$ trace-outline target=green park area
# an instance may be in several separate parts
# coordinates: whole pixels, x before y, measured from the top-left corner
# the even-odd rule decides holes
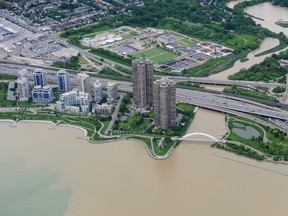
[[[87,116],[79,114],[66,113],[62,113],[50,110],[51,109],[42,108],[44,109],[38,109],[36,113],[33,113],[26,110],[19,110],[16,112],[0,112],[0,119],[8,119],[20,121],[21,120],[37,120],[50,121],[58,124],[71,125],[78,126],[86,130],[87,130],[87,135],[92,141],[96,141],[103,140],[103,139],[97,132],[101,127],[102,126],[100,122],[101,121],[106,123],[109,118],[110,117],[100,116]]]
[[[149,59],[155,64],[168,61],[173,59],[177,57],[180,56],[172,52],[159,47],[155,47],[153,48],[135,53],[132,56],[136,58],[138,58],[142,56],[144,56]]]
[[[132,64],[132,59],[128,57],[119,55],[118,54],[102,48],[95,49],[93,48],[88,52],[92,52],[91,53],[107,59],[127,66],[131,66]]]
[[[176,137],[180,138],[185,134],[194,116],[194,111],[195,107],[193,105],[181,103],[177,103],[177,114],[182,116],[181,121],[171,128],[166,131],[160,129],[155,128],[151,123],[153,122],[154,114],[153,110],[145,112],[139,113],[131,113],[129,108],[131,105],[131,98],[128,97],[124,98],[120,107],[120,113],[113,127],[112,135],[120,135],[121,137],[125,137],[129,139],[136,139],[145,143],[152,155],[157,156],[162,156],[166,155],[168,151],[172,148],[176,147],[179,143],[177,139],[173,141],[172,137]]]
[[[14,80],[18,78],[17,77],[12,75],[0,74],[0,81]]]
[[[86,115],[64,112],[60,112],[50,108],[36,103],[32,110],[27,107],[21,107],[17,106],[17,103],[10,105],[15,109],[3,112],[0,112],[0,119],[9,119],[17,121],[26,120],[34,120],[49,121],[53,122],[57,125],[72,125],[81,127],[87,131],[87,139],[97,142],[100,142],[104,140],[117,139],[135,139],[144,143],[150,150],[151,155],[156,157],[166,156],[167,152],[178,145],[178,139],[173,139],[176,137],[180,138],[184,135],[194,116],[194,109],[195,107],[189,104],[179,103],[177,105],[177,113],[180,118],[179,122],[174,126],[166,131],[155,127],[151,124],[154,118],[154,114],[153,110],[141,113],[135,112],[131,112],[132,98],[131,92],[123,96],[120,106],[118,117],[115,121],[112,130],[109,134],[104,134],[111,120],[111,116],[105,116],[97,114]],[[31,108],[31,103],[29,103],[29,104]]]
[[[232,88],[225,88],[223,91],[223,92],[228,93],[240,95],[243,95],[258,98],[268,100],[275,102],[277,102],[279,101],[275,98],[266,94],[265,92],[258,90],[250,90],[238,87],[233,86]]]
[[[7,100],[8,82],[4,81],[6,82],[0,82],[0,107],[17,107],[21,108],[34,107],[39,107],[43,105],[36,104],[31,102],[32,101],[25,102],[21,102],[17,100],[13,101]],[[5,76],[5,80],[7,78],[9,78],[9,76]]]
[[[240,117],[232,117],[228,116],[228,125],[229,131],[227,137],[226,136],[227,143],[219,144],[215,144],[214,146],[242,155],[253,158],[253,159],[262,160],[268,158],[273,158],[274,161],[285,160],[283,161],[288,161],[288,138],[287,134],[278,129],[272,129],[266,126],[256,123],[251,120]]]

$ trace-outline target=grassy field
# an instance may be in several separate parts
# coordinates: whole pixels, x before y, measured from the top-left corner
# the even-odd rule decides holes
[[[236,47],[243,46],[247,45],[251,43],[257,43],[258,38],[256,37],[258,36],[247,34],[236,34],[236,37],[234,37],[228,40],[224,41],[224,45],[228,46],[229,47],[234,47],[232,48]]]
[[[80,65],[84,64],[88,64],[88,62],[81,54],[79,57],[79,63]]]
[[[257,130],[260,134],[261,139],[264,135],[264,133],[258,125],[257,127],[258,124],[248,119],[247,119],[240,117],[232,117],[234,118],[229,120],[228,126],[231,132],[227,139],[228,140],[230,140],[240,142],[250,146],[255,149],[261,152],[269,155],[273,157],[278,157],[282,158],[282,156],[284,160],[288,160],[288,141],[285,137],[285,135],[280,133],[279,133],[277,129],[275,134],[272,132],[274,131],[272,128],[271,130],[262,125],[261,127],[265,130],[267,137],[269,141],[266,143],[264,143],[257,138],[255,139],[246,139],[237,135],[236,134],[232,132],[232,129],[237,127],[232,125],[232,122],[237,122],[238,118],[240,123],[246,126],[250,126]],[[245,122],[242,121],[244,120]]]
[[[135,126],[133,126],[133,117],[130,117],[128,121],[129,122],[121,122],[119,123],[119,127],[123,129],[123,130],[132,131],[142,131],[146,129],[150,124],[150,121],[146,119],[142,120],[144,121],[140,123]]]
[[[17,79],[17,76],[2,74],[0,74],[0,80],[13,80]]]
[[[7,95],[8,87],[6,83],[4,84],[0,84],[0,106],[3,107],[34,107],[38,107],[42,106],[42,105],[35,103],[27,102],[11,101],[7,100]]]
[[[150,49],[138,52],[134,54],[133,53],[133,57],[139,58],[139,57],[143,56],[143,55],[149,59],[155,64],[162,62],[164,62],[172,59],[176,57],[178,57],[178,55],[174,53],[167,51],[161,48],[160,48],[155,47]]]
[[[193,105],[182,103],[178,103],[177,106],[177,108],[186,112],[194,112],[195,107]]]

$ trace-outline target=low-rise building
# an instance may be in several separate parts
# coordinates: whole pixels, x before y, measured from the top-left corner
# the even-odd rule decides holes
[[[96,105],[96,112],[100,114],[107,115],[111,114],[113,107],[114,106],[106,103],[100,105],[98,105],[100,104]]]
[[[80,113],[80,107],[78,106],[66,106],[65,109],[66,111],[74,113]]]

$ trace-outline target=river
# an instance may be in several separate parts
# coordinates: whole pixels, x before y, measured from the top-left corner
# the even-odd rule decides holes
[[[256,161],[215,149],[204,143],[200,144],[184,141],[173,153],[169,159],[161,161],[154,160],[149,157],[142,144],[130,141],[122,141],[105,144],[91,144],[84,140],[75,138],[83,135],[83,131],[73,128],[61,127],[51,130],[52,126],[48,124],[30,123],[18,123],[17,127],[0,126],[1,141],[0,146],[0,177],[1,181],[0,192],[0,215],[7,216],[27,215],[32,216],[46,215],[61,216],[93,216],[97,215],[106,216],[129,216],[164,215],[169,216],[182,215],[217,216],[269,215],[286,216],[287,212],[288,170],[286,166]],[[226,131],[223,114],[211,111],[200,109],[197,114],[188,132],[205,132],[220,138]]]
[[[277,25],[274,23],[278,20],[288,20],[288,8],[281,7],[273,5],[267,2],[263,3],[257,5],[245,8],[244,11],[247,13],[262,19],[264,19],[264,22],[258,19],[252,18],[255,22],[272,31],[278,33],[282,31],[284,33],[288,36],[288,28],[284,28]],[[245,62],[240,62],[240,60],[237,61],[232,68],[226,70],[216,74],[210,76],[211,79],[221,79],[223,80],[228,79],[228,75],[232,75],[242,69],[247,69],[256,64],[260,63],[267,57],[271,56],[273,53],[262,56],[256,58],[255,55],[262,52],[270,49],[280,44],[279,43],[278,39],[270,38],[265,38],[258,49],[251,52],[248,55],[249,60]],[[245,0],[237,0],[235,1],[230,1],[227,5],[228,7],[232,8],[237,4]],[[276,54],[280,52],[279,51],[274,53]]]
[[[264,19],[264,21],[257,19],[253,18],[253,19],[256,23],[261,25],[261,26],[270,30],[274,32],[279,33],[282,31],[287,37],[288,35],[288,28],[284,28],[280,26],[275,24],[275,22],[280,20],[287,21],[288,21],[288,8],[282,7],[275,5],[271,5],[273,4],[269,2],[265,2],[257,5],[245,8],[245,12],[259,18]]]
[[[244,10],[246,13],[264,20],[261,20],[254,18],[253,19],[256,23],[261,25],[261,26],[270,30],[274,32],[278,33],[282,32],[288,36],[288,28],[284,28],[280,26],[275,24],[275,22],[280,21],[288,21],[288,8],[282,7],[275,5],[274,5],[270,2],[265,2],[256,5],[244,8]],[[235,0],[227,3],[228,8],[233,8],[236,4],[246,1],[244,0]]]

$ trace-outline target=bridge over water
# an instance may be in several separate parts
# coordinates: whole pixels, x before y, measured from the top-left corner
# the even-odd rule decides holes
[[[193,133],[187,134],[180,138],[175,138],[175,140],[184,141],[188,141],[192,142],[190,141],[197,142],[205,142],[209,143],[213,142],[220,143],[226,143],[226,140],[221,139],[217,139],[217,138],[211,135],[204,133],[199,132],[195,132]],[[207,139],[203,139],[195,138],[191,138],[195,136],[202,136],[206,138],[209,138]]]

